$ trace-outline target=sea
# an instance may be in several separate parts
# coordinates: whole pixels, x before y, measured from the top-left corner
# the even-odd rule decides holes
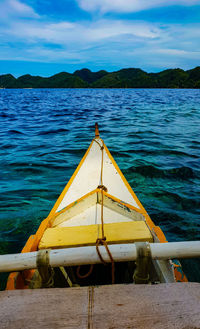
[[[1,89],[0,95],[0,254],[16,253],[21,251],[29,235],[34,234],[42,220],[47,217],[56,200],[76,168],[94,136],[94,129],[95,121],[99,124],[100,135],[105,142],[128,181],[154,222],[161,227],[168,241],[185,241],[200,240],[200,100],[200,90],[184,89],[15,89],[11,90]],[[193,259],[181,260],[183,269],[189,280],[200,282],[200,261]],[[1,289],[5,288],[7,274],[1,274]]]

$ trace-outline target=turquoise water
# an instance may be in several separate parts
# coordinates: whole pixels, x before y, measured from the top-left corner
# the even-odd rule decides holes
[[[200,162],[199,158],[200,144],[200,90],[116,89],[73,89],[33,90],[0,90],[0,166],[1,170],[0,189],[1,208],[0,217],[0,253],[12,253],[19,252],[22,248],[29,235],[34,233],[41,222],[47,215],[84,154],[94,136],[94,123],[98,121],[101,135],[132,187],[155,223],[161,226],[169,241],[200,240],[200,234]],[[196,260],[182,261],[184,270],[191,281],[200,281],[200,262]],[[3,274],[2,288],[6,282]]]

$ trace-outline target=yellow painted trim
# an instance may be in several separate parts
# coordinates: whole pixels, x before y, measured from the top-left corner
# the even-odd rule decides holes
[[[166,243],[169,241],[167,241],[165,236],[163,232],[159,226],[154,226],[153,231],[154,232],[161,243]]]
[[[48,217],[42,221],[35,235],[35,238],[30,251],[36,251],[38,248],[39,243],[45,231],[49,226],[49,221]]]
[[[108,193],[104,191],[103,190],[103,194],[109,198],[110,198],[117,202],[117,203],[121,203],[120,204],[125,206],[143,215],[143,216],[147,215],[145,214],[147,213],[142,210],[138,208],[134,207],[134,206],[124,202],[123,201]]]
[[[35,235],[30,235],[26,243],[21,252],[22,253],[30,252],[32,247],[34,243],[35,237]]]
[[[76,169],[74,173],[73,174],[65,187],[57,200],[49,214],[48,217],[52,217],[55,213],[60,204],[64,198],[68,190],[75,178],[82,165],[86,158],[92,146],[93,142],[93,139],[90,145],[82,159]]]

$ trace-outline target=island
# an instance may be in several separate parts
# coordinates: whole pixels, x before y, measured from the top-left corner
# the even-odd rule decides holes
[[[0,75],[0,89],[11,88],[23,88],[27,89],[34,88],[183,88],[200,89],[200,66],[196,67],[196,68],[186,71],[179,68],[173,69],[169,69],[156,73],[148,73],[141,69],[137,68],[127,68],[112,72],[108,72],[104,70],[101,70],[97,72],[93,72],[86,68],[78,70],[73,73],[62,72],[49,77],[34,76],[27,74],[16,78],[11,74]]]

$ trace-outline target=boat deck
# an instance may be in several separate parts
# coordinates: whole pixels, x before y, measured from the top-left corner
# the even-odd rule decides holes
[[[0,320],[2,329],[19,329],[23,328],[30,329],[34,328],[63,329],[86,329],[131,329],[135,328],[140,329],[144,328],[163,329],[175,328],[180,329],[196,329],[200,328],[200,283],[175,283],[173,284],[143,285],[115,285],[94,287],[43,289],[6,291],[0,292]]]

